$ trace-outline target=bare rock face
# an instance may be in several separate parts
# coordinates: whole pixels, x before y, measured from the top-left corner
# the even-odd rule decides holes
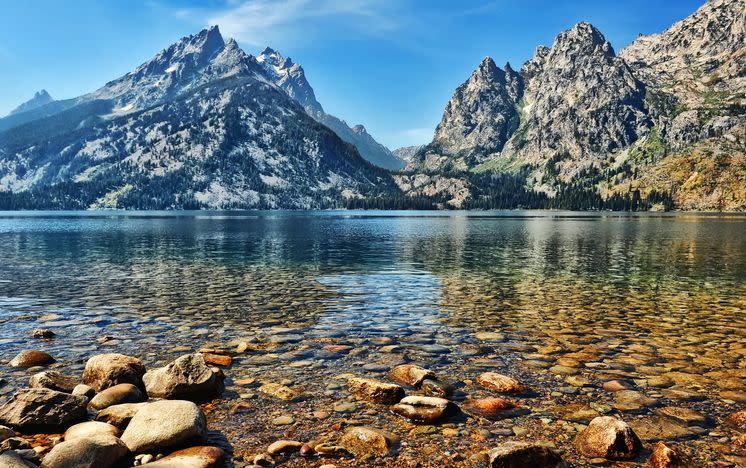
[[[445,109],[442,119],[436,130],[433,143],[412,160],[409,166],[433,170],[454,169],[463,170],[481,160],[484,156],[501,151],[511,134],[519,127],[519,115],[516,106],[523,92],[523,79],[507,64],[504,70],[497,67],[492,58],[486,57],[465,83],[458,87]],[[432,155],[444,155],[446,158],[434,159]]]
[[[145,368],[142,362],[138,359],[120,354],[111,353],[113,354],[104,354],[91,357],[86,364],[83,375],[83,382],[91,387],[98,392],[110,387],[123,383],[128,383],[142,388],[142,378],[145,373]]]
[[[58,371],[45,371],[33,375],[29,381],[29,388],[45,388],[71,394],[79,382],[76,378],[65,375]]]
[[[125,444],[118,438],[110,435],[96,435],[88,437],[77,438],[57,444],[44,458],[42,466],[52,468],[96,468],[114,465],[127,455],[128,450]]]
[[[161,459],[146,465],[151,468],[221,468],[226,466],[226,455],[224,451],[217,447],[211,446],[197,446],[176,451]]]
[[[532,443],[510,441],[512,442],[507,442],[488,452],[489,462],[489,467],[498,468],[530,467],[535,468],[553,468],[563,461],[561,456],[553,450],[543,445]]]
[[[49,433],[58,432],[75,423],[85,419],[87,415],[86,406],[88,402],[88,398],[47,389],[39,388],[19,390],[11,400],[0,408],[0,423],[14,428],[22,432],[44,432]]]
[[[224,391],[223,374],[218,370],[208,367],[200,353],[196,353],[179,357],[167,366],[149,371],[143,377],[147,393],[151,397],[169,399],[183,399],[193,401],[203,401],[219,396]]]
[[[611,45],[597,29],[588,23],[579,23],[572,28],[559,34],[550,48],[540,47],[533,58],[524,65],[521,73],[526,82],[521,109],[522,114],[521,125],[506,147],[505,154],[533,165],[542,164],[552,158],[560,158],[568,160],[561,172],[569,178],[596,158],[605,158],[614,150],[628,146],[647,133],[651,125],[645,106],[645,89],[625,62],[616,55]]]
[[[153,450],[160,450],[187,444],[204,442],[206,438],[206,419],[201,409],[192,402],[180,400],[163,400],[146,404],[136,413],[123,433],[121,438],[132,453],[141,453]]]
[[[398,385],[381,382],[375,380],[362,378],[350,378],[347,383],[348,388],[357,398],[381,404],[394,404],[401,400],[405,394],[403,388]]]
[[[435,374],[431,371],[416,365],[410,364],[405,364],[394,367],[388,374],[388,378],[393,381],[400,384],[415,388],[419,388],[424,380],[427,379],[437,380]]]
[[[640,440],[631,428],[624,422],[616,418],[607,416],[592,419],[588,427],[578,434],[574,442],[577,449],[584,455],[590,457],[599,457],[611,460],[630,460],[635,458],[642,448]]]

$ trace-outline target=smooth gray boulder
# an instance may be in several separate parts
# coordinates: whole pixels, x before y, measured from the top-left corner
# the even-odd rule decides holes
[[[142,377],[145,373],[145,368],[142,362],[138,359],[120,354],[112,353],[93,356],[87,361],[83,375],[83,383],[90,386],[97,392],[101,391],[112,386],[124,383],[129,383],[142,388]]]
[[[92,437],[77,438],[57,444],[42,460],[42,468],[100,468],[113,466],[128,454],[127,446],[119,439],[110,435],[97,435]]]
[[[122,440],[132,453],[140,453],[191,444],[205,443],[206,437],[206,419],[201,409],[194,403],[182,400],[163,400],[145,404],[133,417],[121,437]]]

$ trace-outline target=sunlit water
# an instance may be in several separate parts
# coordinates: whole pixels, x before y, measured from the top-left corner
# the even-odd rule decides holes
[[[53,354],[66,372],[78,372],[93,353],[116,351],[140,356],[150,367],[203,345],[227,345],[243,338],[272,345],[238,362],[228,377],[253,376],[324,382],[341,373],[375,373],[403,361],[419,362],[455,380],[470,380],[487,368],[518,376],[538,387],[557,392],[567,374],[589,378],[593,386],[611,378],[648,379],[664,376],[674,379],[668,387],[702,393],[711,411],[724,413],[735,408],[722,391],[742,392],[746,357],[746,215],[632,215],[549,212],[422,213],[412,212],[170,212],[144,213],[106,212],[102,213],[0,213],[0,359],[9,360],[21,349],[41,348]],[[25,384],[27,373],[5,368],[3,394]],[[341,357],[322,348],[329,343],[353,344],[360,353]],[[42,343],[29,337],[32,330],[41,327],[56,330],[58,338]],[[493,332],[503,335],[480,340],[478,332]],[[666,397],[657,388],[648,392],[666,402]],[[380,351],[382,345],[398,344],[399,349]],[[293,365],[266,367],[272,361]]]

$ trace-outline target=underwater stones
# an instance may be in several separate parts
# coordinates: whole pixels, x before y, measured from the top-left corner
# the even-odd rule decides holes
[[[514,409],[516,408],[515,404],[507,400],[500,398],[482,398],[468,400],[461,406],[462,410],[471,415],[487,419],[492,421],[496,421],[507,417],[511,417],[515,415]]]
[[[27,368],[39,366],[44,366],[55,362],[54,358],[46,352],[35,350],[26,350],[21,352],[12,359],[9,364],[11,367],[22,368]]]
[[[10,401],[0,407],[0,423],[14,428],[22,432],[57,432],[76,422],[83,420],[87,415],[86,406],[88,402],[87,398],[47,389],[39,388],[19,390]]]
[[[119,384],[108,388],[95,395],[88,406],[96,410],[101,410],[111,406],[127,403],[134,403],[141,402],[143,398],[142,392],[135,386],[131,384]]]
[[[41,339],[50,339],[56,336],[56,335],[52,330],[46,329],[34,329],[31,334],[32,338]]]
[[[442,398],[433,397],[411,396],[403,398],[398,404],[391,406],[391,411],[414,422],[432,424],[442,419],[447,416],[455,409],[454,405],[447,400]]]
[[[127,426],[121,438],[131,452],[138,453],[178,446],[187,444],[204,442],[206,438],[206,419],[201,409],[191,401],[177,400],[163,400],[146,404],[136,413]]]
[[[200,353],[195,353],[180,357],[166,366],[149,371],[142,377],[147,393],[151,397],[170,399],[180,399],[194,401],[206,401],[221,395],[224,389],[224,377],[221,371],[208,367]]]
[[[224,354],[213,353],[205,352],[200,352],[206,364],[226,367],[232,365],[233,361],[232,357],[228,355]]]
[[[349,427],[339,440],[339,445],[344,448],[347,452],[351,453],[357,457],[378,457],[387,456],[397,440],[395,436],[391,434],[378,429],[362,426]],[[319,451],[318,445],[314,450]]]
[[[515,394],[516,393],[522,393],[527,389],[520,382],[510,377],[492,372],[486,372],[477,377],[477,383],[487,389],[495,391],[499,393]]]
[[[736,429],[743,432],[746,432],[746,410],[742,410],[731,414],[724,419],[724,424],[729,427]]]
[[[350,392],[359,399],[381,404],[393,404],[399,401],[404,397],[405,393],[402,387],[398,385],[381,382],[375,380],[363,378],[350,378],[347,382],[347,386]]]
[[[429,379],[424,379],[421,384],[419,390],[423,395],[428,396],[443,398],[449,398],[453,396],[455,389],[452,385]]]
[[[635,383],[625,380],[612,380],[603,383],[602,388],[608,392],[616,392],[624,390],[630,390],[635,387]]]
[[[660,416],[645,416],[630,421],[630,425],[638,436],[643,440],[650,441],[687,439],[702,435],[708,431],[700,427],[683,425],[669,418]]]
[[[143,384],[142,379],[145,372],[145,368],[142,362],[138,359],[120,354],[111,353],[93,356],[87,362],[83,374],[83,383],[91,387],[97,392],[118,384],[127,383],[137,386],[141,388]]]
[[[608,416],[602,416],[593,419],[587,427],[577,435],[574,441],[575,447],[585,456],[593,458],[598,457],[613,460],[629,460],[634,459],[642,448],[640,440],[633,430],[624,422],[616,418]]]
[[[656,410],[656,414],[660,416],[666,417],[675,421],[678,423],[689,426],[699,426],[703,427],[709,424],[708,418],[704,415],[694,410],[684,407],[672,407],[664,407]]]
[[[508,441],[493,449],[487,453],[490,467],[497,468],[514,468],[521,467],[544,468],[553,468],[563,461],[561,457],[556,451],[544,445],[540,444],[515,441]]]
[[[561,417],[565,420],[578,423],[586,424],[597,417],[601,415],[598,411],[589,405],[579,404],[570,404],[562,408]]]
[[[300,398],[301,394],[297,391],[286,386],[276,383],[267,383],[260,386],[258,390],[263,393],[285,401],[294,401]]]
[[[431,371],[413,364],[404,364],[395,367],[388,373],[387,377],[391,380],[399,384],[415,388],[419,388],[422,383],[425,379],[437,380],[435,374]]]
[[[304,444],[300,442],[289,440],[277,440],[270,445],[267,449],[266,452],[271,455],[276,455],[286,453],[293,453],[297,452],[302,448]]]
[[[638,411],[644,408],[656,406],[659,404],[659,401],[653,398],[648,397],[640,392],[632,390],[621,390],[614,393],[614,401],[612,406],[619,411],[630,412]]]
[[[481,341],[498,342],[502,341],[506,338],[502,333],[494,332],[477,332],[474,336]]]
[[[29,388],[45,388],[66,393],[72,393],[78,383],[77,379],[73,377],[67,376],[60,372],[56,371],[45,371],[33,375],[29,380]]]

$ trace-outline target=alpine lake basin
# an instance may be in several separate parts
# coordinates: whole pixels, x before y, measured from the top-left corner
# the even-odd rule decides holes
[[[29,372],[7,366],[21,349],[41,349],[57,359],[49,368],[79,377],[89,356],[113,351],[140,358],[149,370],[202,348],[228,351],[234,362],[224,369],[226,390],[221,398],[203,405],[214,440],[229,450],[236,466],[245,466],[277,439],[334,441],[345,426],[364,425],[394,433],[400,441],[389,457],[364,460],[348,457],[287,457],[277,462],[284,466],[338,465],[468,466],[473,455],[513,439],[551,443],[573,467],[592,463],[573,448],[572,439],[595,415],[616,415],[631,425],[645,445],[634,466],[645,462],[655,441],[662,440],[698,466],[742,466],[746,452],[734,442],[741,433],[723,423],[723,418],[746,407],[746,214],[651,213],[638,214],[537,211],[431,212],[324,211],[318,212],[106,212],[0,212],[0,359],[3,400],[28,384]],[[525,411],[494,421],[462,414],[434,425],[414,424],[379,405],[357,400],[346,390],[346,378],[352,375],[386,381],[386,372],[403,362],[421,365],[455,387],[454,401],[497,395],[475,383],[478,375],[489,370],[514,377],[531,390],[509,398]],[[286,385],[303,397],[289,403],[257,391],[260,384],[272,382]],[[704,418],[684,422],[665,416],[669,407],[692,409]],[[41,341],[30,336],[37,328],[53,329],[57,337]],[[633,391],[610,392],[602,384],[617,379]]]

